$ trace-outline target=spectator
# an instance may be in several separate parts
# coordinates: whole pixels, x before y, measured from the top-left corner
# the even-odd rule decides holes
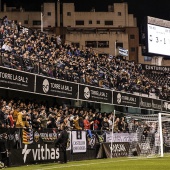
[[[102,124],[103,118],[101,113],[98,113],[98,115],[97,119],[99,122],[98,126],[98,130],[101,130],[102,126]]]
[[[20,111],[20,107],[19,106],[16,108],[14,108],[13,117],[14,125],[16,125],[18,114]]]
[[[114,132],[119,132],[119,128],[118,125],[120,121],[119,117],[118,116],[115,120],[114,125]]]
[[[4,16],[3,18],[3,22],[6,27],[8,24],[8,20],[7,16]]]
[[[4,119],[5,111],[5,106],[2,105],[0,111],[0,127],[4,128],[5,126],[5,121],[4,123],[5,117]]]
[[[33,129],[37,130],[41,129],[40,128],[41,121],[39,117],[38,110],[37,109],[33,109],[33,113],[31,118],[32,122],[32,125]]]
[[[79,117],[80,116],[76,115],[73,120],[74,128],[74,130],[82,130],[82,129],[79,124]]]
[[[18,112],[16,124],[16,128],[28,128],[29,126],[26,116],[26,110],[25,109],[21,109],[21,110],[22,111]]]
[[[80,115],[79,120],[79,125],[82,130],[84,130],[84,124],[82,115]]]
[[[93,124],[93,120],[90,124],[89,120],[89,116],[86,116],[84,120],[84,130],[87,130],[88,133],[90,138],[92,138],[91,128],[91,124]]]
[[[109,130],[112,130],[113,122],[113,116],[114,115],[110,114],[108,120],[109,126]]]
[[[102,124],[102,130],[107,131],[109,130],[109,125],[108,118],[106,117],[104,117]]]
[[[44,108],[40,113],[39,117],[40,119],[40,125],[41,129],[47,128],[47,125],[48,119]]]
[[[11,109],[8,116],[9,127],[12,128],[14,128],[14,122],[13,115],[14,111],[15,110]]]
[[[118,128],[119,132],[121,132],[125,131],[125,124],[124,117],[121,117],[120,121],[118,123]]]

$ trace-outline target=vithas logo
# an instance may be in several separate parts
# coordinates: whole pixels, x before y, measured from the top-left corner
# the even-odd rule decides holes
[[[39,143],[37,149],[28,149],[28,145],[25,145],[23,150],[22,148],[22,154],[24,155],[23,158],[24,163],[26,163],[26,162],[28,155],[29,155],[32,157],[33,157],[34,162],[35,161],[40,160],[52,160],[59,159],[60,155],[59,152],[59,148],[48,148],[47,144],[44,145],[46,146],[41,146]],[[29,154],[31,154],[33,155],[31,155]]]
[[[23,159],[25,164],[27,156],[30,152],[31,150],[32,149],[27,149],[28,144],[27,146],[26,144],[23,150],[22,149],[22,154],[24,154],[24,155]]]

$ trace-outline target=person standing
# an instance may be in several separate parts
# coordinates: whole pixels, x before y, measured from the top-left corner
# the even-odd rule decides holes
[[[7,167],[9,163],[8,162],[8,157],[7,142],[7,135],[8,134],[4,133],[3,132],[2,137],[0,140],[0,148],[1,160],[0,161],[3,162],[5,168],[6,167]]]
[[[89,121],[89,117],[87,114],[84,120],[84,130],[87,130],[87,132],[90,138],[92,138],[91,128],[91,124],[95,123],[93,121],[91,122]]]
[[[29,126],[27,119],[27,115],[26,117],[27,114],[25,109],[21,109],[21,110],[22,111],[18,112],[16,124],[16,128],[28,128]]]
[[[68,139],[69,138],[68,134],[66,130],[66,127],[63,123],[61,126],[61,131],[55,143],[55,147],[59,147],[60,151],[63,152],[63,159],[61,163],[67,163],[67,155],[66,151]]]

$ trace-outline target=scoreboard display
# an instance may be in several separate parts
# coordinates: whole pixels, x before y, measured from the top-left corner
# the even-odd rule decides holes
[[[145,50],[141,52],[144,54],[142,55],[155,56],[160,56],[169,57],[170,59],[170,21],[165,20],[152,17],[147,16],[147,21],[145,25],[145,29],[143,32],[144,36],[143,37],[143,41],[142,45],[143,45]]]

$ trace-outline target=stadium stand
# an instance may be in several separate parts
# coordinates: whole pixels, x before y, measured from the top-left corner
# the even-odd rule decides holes
[[[148,95],[151,93],[156,97],[161,99],[170,100],[170,87],[169,73],[152,72],[144,70],[141,64],[137,64],[132,61],[125,61],[121,56],[103,55],[99,55],[90,47],[84,49],[80,49],[69,44],[64,43],[60,37],[61,36],[52,36],[23,27],[20,22],[18,25],[10,21],[5,16],[5,23],[3,20],[0,27],[0,47],[1,51],[0,60],[0,65],[4,67],[11,68],[50,77],[88,85],[130,93],[136,93]],[[103,113],[87,107],[78,108],[74,106],[58,105],[49,106],[46,102],[40,100],[36,101],[33,99],[20,99],[19,96],[15,98],[5,98],[0,95],[0,129],[25,129],[37,131],[53,130],[60,131],[60,127],[64,124],[69,131],[82,130],[87,130],[90,139],[88,143],[93,141],[91,131],[99,131],[119,133],[136,132],[140,130],[144,142],[150,132],[156,131],[156,125],[154,122],[148,123],[145,119],[142,123],[135,119],[130,119],[122,114],[118,114],[114,117],[114,113]]]
[[[65,43],[61,43],[61,38],[58,36],[50,36],[41,32],[34,31],[24,27],[20,23],[16,26],[14,22],[7,21],[5,20],[1,25],[0,31],[1,33],[0,45],[1,49],[1,57],[0,64],[5,67],[12,68],[46,76],[49,76],[54,78],[86,84],[93,86],[98,86],[103,88],[110,89],[132,93],[137,92],[137,93],[146,94],[153,93],[159,98],[169,100],[169,81],[168,74],[157,74],[159,73],[150,74],[144,70],[142,68],[140,64],[137,64],[132,61],[123,60],[121,56],[111,56],[103,55],[99,56],[92,48],[80,49],[71,45]],[[58,43],[58,39],[60,39],[60,43]]]

